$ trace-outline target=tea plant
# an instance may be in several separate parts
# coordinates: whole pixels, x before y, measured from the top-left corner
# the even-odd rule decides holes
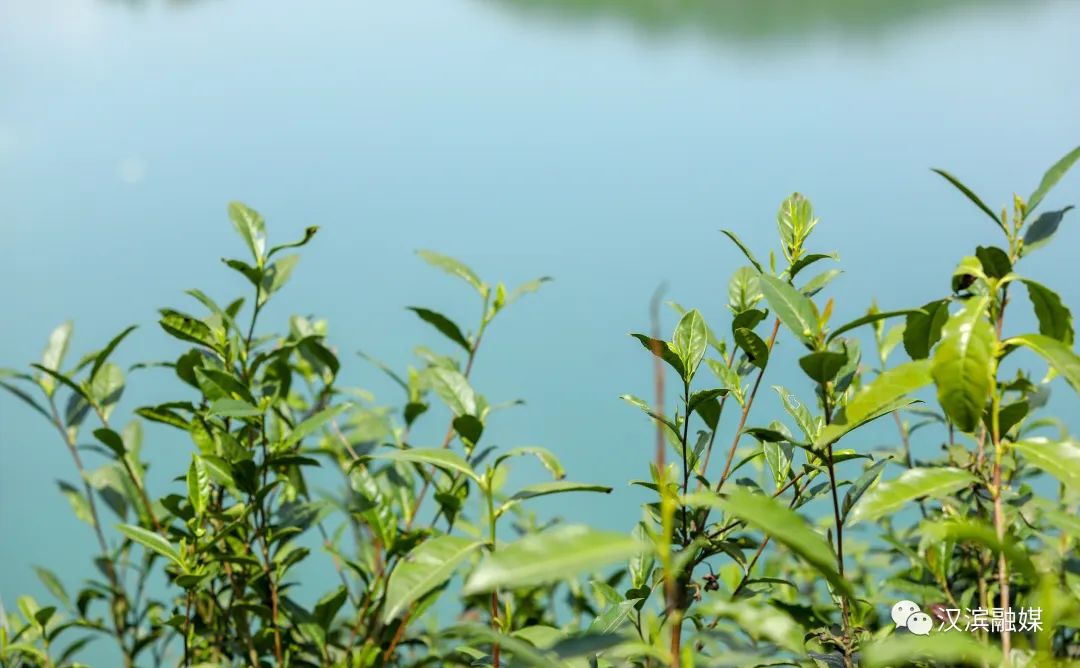
[[[516,402],[489,402],[470,382],[485,336],[507,307],[543,285],[544,277],[511,291],[450,258],[423,250],[419,256],[475,291],[478,315],[471,329],[428,307],[410,309],[444,337],[454,356],[418,347],[416,364],[399,373],[370,358],[403,392],[399,409],[378,405],[369,393],[339,384],[340,360],[323,321],[293,316],[285,334],[264,333],[260,313],[289,280],[300,248],[317,236],[314,227],[293,243],[270,247],[260,214],[235,202],[228,213],[251,257],[223,261],[249,284],[250,296],[219,303],[197,289],[187,292],[204,312],[162,309],[159,326],[184,349],[174,360],[134,367],[177,376],[176,400],[136,409],[138,419],[120,428],[113,418],[128,375],[110,357],[134,328],[65,367],[73,327],[59,326],[31,372],[4,371],[3,387],[51,423],[74,465],[77,483],[60,487],[96,539],[98,576],[70,596],[71,582],[41,567],[36,572],[56,602],[19,598],[18,611],[0,615],[0,665],[70,666],[98,636],[110,640],[123,665],[372,666],[397,665],[587,666],[804,665],[1061,665],[1080,656],[1080,580],[1074,564],[1080,529],[1080,448],[1061,421],[1046,414],[1047,397],[1058,376],[1080,392],[1071,314],[1055,292],[1019,273],[1027,256],[1050,241],[1071,206],[1030,217],[1080,154],[1078,148],[1049,170],[1034,193],[997,214],[954,176],[938,171],[996,224],[1002,243],[978,247],[944,278],[941,298],[916,308],[871,309],[851,322],[833,324],[834,301],[821,296],[839,272],[834,266],[805,281],[806,270],[838,259],[809,245],[818,222],[809,200],[797,194],[784,201],[777,216],[780,249],[761,262],[733,231],[724,232],[747,258],[728,283],[729,327],[711,328],[700,311],[674,305],[680,316],[669,340],[660,335],[659,299],[654,300],[651,333],[633,335],[653,360],[653,397],[623,396],[655,426],[654,449],[640,454],[650,499],[630,535],[535,518],[529,500],[554,493],[610,493],[606,486],[568,481],[555,453],[535,445],[497,449],[483,437],[490,422]],[[147,489],[148,441],[172,428],[191,438],[191,461],[163,491]],[[802,347],[803,388],[763,387],[778,340]],[[905,597],[933,616],[936,629],[927,637],[895,629],[888,608]],[[321,558],[341,584],[322,593],[303,586],[297,566]],[[507,469],[529,459],[553,480],[508,490]],[[1029,301],[1039,333],[1013,332],[1004,316],[1011,301]],[[879,419],[895,423],[897,446],[872,447],[865,426]],[[1025,624],[1006,624],[1005,611],[1026,613]],[[998,609],[997,626],[973,623]]]

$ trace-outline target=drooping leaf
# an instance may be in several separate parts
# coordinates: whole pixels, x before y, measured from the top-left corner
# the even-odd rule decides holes
[[[404,557],[392,571],[387,584],[386,605],[383,620],[390,621],[399,616],[413,603],[432,590],[444,584],[454,573],[462,562],[483,545],[483,541],[473,540],[456,536],[445,535],[431,538],[421,543]]]
[[[649,351],[662,359],[678,373],[681,378],[685,377],[686,373],[681,359],[667,342],[658,339],[654,339],[646,335],[637,333],[630,334],[635,338]]]
[[[1027,200],[1026,214],[1028,215],[1036,209],[1049,191],[1053,188],[1080,157],[1080,145],[1064,156],[1045,173],[1039,185]]]
[[[1029,463],[1051,475],[1067,487],[1073,490],[1080,490],[1080,444],[1068,439],[1055,441],[1041,437],[1033,437],[1015,443],[1011,446],[1021,453]]]
[[[1059,227],[1066,213],[1073,209],[1073,206],[1067,206],[1059,210],[1042,213],[1024,232],[1022,252],[1024,255],[1048,243]]]
[[[188,570],[185,560],[178,550],[164,538],[158,534],[134,525],[120,524],[115,528],[133,541],[169,559],[186,572]]]
[[[1034,334],[1027,334],[1010,338],[1004,342],[1006,346],[1024,346],[1039,355],[1080,394],[1080,358],[1067,346],[1060,341],[1046,336]]]
[[[727,236],[739,249],[759,273],[763,273],[764,271],[763,267],[753,255],[751,251],[747,248],[735,233],[728,230],[722,230],[720,231]]]
[[[931,382],[930,362],[922,360],[907,363],[884,372],[870,384],[852,397],[831,423],[822,430],[814,444],[819,448],[837,441],[844,435],[860,426],[913,402],[908,395]]]
[[[479,441],[483,433],[484,427],[483,423],[476,416],[465,414],[457,416],[453,419],[452,424],[453,429],[470,448],[474,447]]]
[[[293,242],[278,245],[271,248],[267,254],[267,258],[273,257],[277,253],[283,250],[301,247],[307,244],[313,238],[320,228],[317,226],[310,226],[305,228],[304,235],[301,239]]]
[[[708,344],[707,328],[703,318],[697,309],[693,309],[683,316],[676,327],[672,338],[671,349],[680,359],[685,373],[684,379],[687,383],[692,378],[703,358]]]
[[[1063,303],[1059,295],[1050,289],[1030,279],[1021,279],[1028,291],[1039,325],[1040,334],[1054,338],[1067,345],[1072,345],[1074,337],[1071,312]]]
[[[935,168],[931,170],[943,177],[963,194],[993,221],[1007,236],[1008,232],[1003,223],[993,211],[970,189],[951,174],[941,169]]]
[[[688,495],[683,501],[692,506],[718,507],[728,515],[735,517],[758,529],[789,549],[821,574],[836,589],[850,597],[855,596],[851,584],[839,574],[832,549],[823,537],[814,530],[808,522],[793,511],[771,498],[742,488],[737,488],[722,497],[703,493]]]
[[[802,341],[809,342],[819,330],[818,315],[816,308],[808,298],[786,282],[763,273],[759,278],[763,294],[773,312],[781,321],[786,326]]]
[[[456,323],[440,313],[428,309],[417,307],[409,307],[408,310],[412,311],[418,315],[421,319],[434,327],[445,336],[462,347],[467,352],[471,351],[471,344]]]
[[[808,376],[817,383],[827,383],[832,381],[848,359],[846,353],[831,351],[815,351],[799,359],[799,365]]]
[[[937,388],[938,402],[959,430],[967,432],[973,431],[978,425],[986,403],[993,388],[996,364],[995,354],[997,342],[993,326],[984,318],[989,301],[989,297],[971,298],[962,310],[947,321],[942,330],[942,340],[934,354],[931,373]]]
[[[737,346],[745,353],[750,362],[759,368],[763,369],[767,366],[769,358],[769,352],[768,345],[754,332],[746,328],[739,328],[734,331],[734,339]]]
[[[467,595],[503,588],[509,589],[569,578],[628,558],[644,549],[638,541],[625,534],[598,531],[579,525],[567,525],[524,537],[513,543],[500,547],[497,551],[486,556],[467,581],[463,592]]]
[[[513,495],[510,499],[519,501],[540,496],[570,492],[597,492],[607,494],[611,492],[613,488],[603,485],[558,480],[532,484],[523,488]]]
[[[865,492],[859,502],[854,505],[848,516],[849,523],[853,524],[866,520],[872,521],[886,515],[890,515],[900,511],[908,504],[919,498],[941,498],[952,494],[958,490],[973,483],[977,480],[968,472],[961,469],[946,467],[938,468],[920,468],[908,469],[895,480],[883,482]]]
[[[488,288],[480,279],[473,270],[461,262],[451,257],[427,250],[420,250],[416,253],[427,263],[451,275],[456,276],[469,284],[483,296],[487,296]]]
[[[382,460],[410,462],[420,464],[428,464],[444,470],[444,471],[461,473],[471,478],[475,481],[479,481],[478,476],[466,460],[451,450],[436,448],[412,448],[377,452],[371,456],[376,459]]]
[[[931,351],[936,343],[940,340],[942,328],[949,317],[948,309],[949,299],[944,299],[926,303],[920,310],[911,312],[907,315],[903,336],[903,343],[905,350],[913,360],[928,358]]]
[[[906,310],[899,310],[895,311],[870,313],[854,320],[839,327],[828,335],[827,342],[830,342],[842,334],[856,328],[867,324],[871,324],[886,319],[901,316],[910,316],[920,311]]]

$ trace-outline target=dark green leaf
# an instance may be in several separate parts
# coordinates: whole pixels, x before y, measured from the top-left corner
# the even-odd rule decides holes
[[[204,322],[184,313],[168,309],[162,309],[160,312],[162,316],[159,323],[166,332],[175,337],[182,340],[214,348],[215,342],[212,331]]]
[[[643,334],[635,333],[630,335],[635,338],[648,350],[665,361],[679,374],[680,378],[685,377],[685,371],[682,361],[667,342],[657,339],[652,338]]]
[[[831,341],[842,334],[858,327],[894,317],[902,316],[906,316],[910,317],[914,314],[920,313],[919,311],[905,310],[898,310],[896,311],[870,313],[843,325],[835,330],[828,336],[827,341]]]
[[[987,277],[1000,279],[1012,272],[1012,264],[1007,253],[1003,250],[997,247],[991,246],[978,246],[976,250],[976,256],[982,266],[983,272]]]
[[[1056,293],[1043,285],[1029,279],[1021,279],[1027,288],[1039,325],[1040,333],[1058,340],[1067,345],[1072,345],[1074,337],[1071,313]]]
[[[904,349],[913,360],[924,359],[929,357],[930,352],[941,336],[941,330],[949,316],[948,310],[949,300],[944,299],[930,302],[925,305],[918,311],[912,311],[907,315],[903,338]]]
[[[1074,206],[1067,206],[1062,209],[1041,214],[1026,230],[1023,239],[1022,253],[1025,254],[1046,244],[1056,232],[1066,213],[1071,210]]]
[[[740,328],[734,331],[734,339],[737,346],[745,352],[750,362],[759,368],[764,369],[768,363],[769,355],[769,350],[767,345],[759,336],[749,329],[744,328]]]
[[[1008,232],[1002,222],[998,217],[977,195],[950,173],[940,169],[934,168],[933,171],[947,180],[963,194],[992,220],[1008,236]]]
[[[448,318],[439,313],[431,310],[418,307],[409,307],[409,309],[417,314],[421,319],[435,327],[437,330],[466,350],[467,352],[471,351],[471,345],[468,340],[457,325]]]
[[[1039,205],[1045,196],[1060,180],[1080,157],[1080,145],[1064,156],[1045,173],[1039,185],[1028,199],[1026,212],[1029,216]]]
[[[762,266],[753,255],[750,250],[746,247],[735,233],[728,230],[723,230],[720,231],[727,236],[739,249],[759,273],[765,272]]]
[[[832,381],[848,359],[846,352],[820,351],[799,358],[799,365],[808,376],[817,383],[825,384]]]

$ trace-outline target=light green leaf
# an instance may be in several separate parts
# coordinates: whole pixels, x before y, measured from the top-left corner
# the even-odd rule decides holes
[[[119,344],[133,331],[138,327],[133,325],[128,327],[110,341],[95,357],[90,373],[88,377],[92,382],[97,375],[99,371]]]
[[[64,607],[70,610],[73,606],[70,598],[56,574],[46,568],[35,566],[34,569],[39,579],[56,599],[64,605]]]
[[[635,539],[625,534],[597,531],[581,525],[567,525],[537,534],[529,535],[486,556],[468,580],[463,591],[467,595],[503,588],[513,588],[572,578],[583,572],[594,571],[611,563],[624,560],[642,551],[644,547]]]
[[[829,269],[813,277],[799,289],[800,293],[808,297],[812,297],[823,289],[843,272],[839,269]]]
[[[240,202],[235,201],[228,204],[228,214],[235,228],[250,249],[257,265],[261,267],[264,260],[263,255],[266,241],[265,222],[259,213]]]
[[[211,403],[209,407],[209,412],[214,415],[227,418],[244,418],[261,416],[264,411],[244,401],[235,399],[220,399]]]
[[[1033,334],[1026,334],[1008,339],[1004,342],[1006,346],[1025,346],[1043,358],[1058,373],[1067,380],[1076,391],[1080,394],[1080,358],[1067,346],[1055,339],[1046,336]]]
[[[41,358],[41,366],[47,369],[58,372],[69,347],[71,337],[73,330],[73,324],[70,320],[56,327],[51,333]],[[52,394],[55,389],[54,379],[47,375],[40,379],[40,383],[48,395]]]
[[[439,367],[434,367],[428,370],[429,376],[433,388],[456,416],[465,415],[476,415],[477,409],[477,399],[474,391],[465,377],[458,371],[451,369]]]
[[[431,538],[421,543],[404,557],[393,570],[388,581],[384,619],[388,622],[403,613],[412,603],[449,580],[462,562],[483,545],[483,541],[473,540],[455,536],[446,535]]]
[[[763,297],[760,289],[759,278],[760,272],[751,267],[743,266],[735,271],[728,284],[729,306],[733,312],[740,313],[753,308]]]
[[[1026,216],[1031,214],[1039,205],[1045,196],[1060,180],[1080,157],[1080,145],[1064,156],[1045,173],[1039,185],[1027,200]]]
[[[954,633],[932,633],[926,636],[917,636],[912,634],[894,635],[877,642],[867,643],[864,647],[860,664],[866,668],[884,668],[901,665],[910,665],[920,661],[929,665],[1003,666],[1001,651],[997,646],[980,642],[974,634]]]
[[[865,492],[848,514],[849,524],[854,524],[866,520],[872,521],[883,516],[892,514],[902,510],[905,505],[919,498],[941,498],[977,481],[969,472],[956,468],[943,467],[939,468],[916,468],[907,470],[894,480],[882,482]]]
[[[280,449],[285,450],[293,448],[305,438],[315,433],[343,412],[351,408],[352,404],[341,404],[323,410],[300,423],[291,431],[282,444]]]
[[[708,343],[708,334],[705,322],[698,309],[693,309],[685,314],[680,320],[674,332],[671,345],[672,349],[682,362],[684,371],[684,379],[687,383],[694,375],[704,356]]]
[[[815,442],[818,449],[837,441],[844,435],[866,423],[911,403],[907,395],[930,383],[930,361],[920,360],[907,363],[886,371],[862,390],[853,396],[830,424],[822,430]]]
[[[746,354],[749,361],[758,368],[763,369],[767,366],[770,354],[768,346],[756,333],[749,329],[740,327],[735,329],[733,333],[734,341],[738,348]]]
[[[804,630],[791,616],[779,609],[764,602],[753,600],[730,601],[726,596],[719,596],[714,594],[703,601],[696,607],[697,611],[706,616],[732,620],[737,627],[754,637],[766,639],[782,648],[800,655],[805,655]]]
[[[558,480],[560,481],[551,481],[529,485],[521,489],[511,497],[511,501],[518,501],[535,497],[568,492],[596,492],[608,494],[612,491],[611,487],[595,484]]]
[[[179,339],[213,348],[215,344],[213,332],[204,322],[189,315],[170,309],[162,309],[160,312],[162,316],[158,323],[169,334]]]
[[[465,281],[475,289],[483,296],[487,295],[489,288],[479,278],[474,271],[456,259],[429,250],[420,250],[416,253],[427,263],[447,273],[458,277]]]
[[[79,490],[67,483],[63,482],[58,482],[61,491],[68,500],[73,512],[77,518],[85,522],[91,526],[95,526],[94,516],[88,501],[86,497]]]
[[[156,533],[134,525],[120,524],[115,528],[133,541],[169,559],[186,572],[188,568],[184,559],[177,549],[164,538]]]
[[[1070,489],[1080,491],[1080,444],[1070,440],[1053,441],[1042,437],[1035,437],[1015,443],[1011,446],[1021,453],[1029,463],[1051,475]]]
[[[197,454],[193,454],[186,478],[189,499],[192,509],[196,515],[201,517],[207,509],[211,492],[210,478],[206,467],[202,459]]]
[[[737,488],[723,497],[702,493],[689,495],[683,500],[687,505],[694,506],[719,507],[730,516],[735,517],[771,536],[774,540],[788,548],[823,575],[833,587],[850,597],[855,595],[850,583],[839,575],[832,549],[823,537],[814,531],[806,520],[793,511],[771,498],[742,488]]]
[[[498,457],[494,464],[494,468],[498,468],[501,463],[510,458],[527,455],[535,456],[552,475],[555,479],[562,479],[565,475],[565,471],[561,463],[556,455],[548,449],[537,446],[524,446],[509,450]]]
[[[753,256],[752,252],[748,249],[734,232],[722,229],[721,232],[729,238],[739,249],[759,273],[764,273],[764,269],[758,260]]]
[[[989,301],[988,297],[971,298],[962,310],[947,321],[942,330],[942,340],[935,352],[931,369],[931,374],[937,387],[937,397],[943,409],[960,431],[971,432],[977,427],[993,387],[996,367],[995,353],[997,341],[993,326],[984,318]]]
[[[630,335],[639,340],[640,343],[655,356],[659,357],[672,367],[679,375],[682,379],[687,376],[681,359],[667,342],[638,333],[633,333]]]
[[[762,291],[770,307],[778,318],[801,340],[807,343],[811,342],[819,328],[817,309],[809,298],[784,281],[762,273],[760,280]]]
[[[449,472],[457,472],[466,475],[479,483],[479,477],[464,458],[449,449],[429,448],[412,448],[410,449],[385,451],[373,454],[372,458],[382,460],[410,462],[421,464],[428,464]]]

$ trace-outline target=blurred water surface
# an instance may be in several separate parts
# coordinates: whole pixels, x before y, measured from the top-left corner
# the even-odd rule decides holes
[[[575,520],[625,528],[638,517],[628,479],[646,476],[651,441],[647,422],[616,396],[648,393],[648,356],[626,333],[647,328],[646,302],[655,285],[666,279],[670,298],[699,307],[723,328],[727,279],[741,259],[717,231],[732,227],[761,255],[772,244],[779,201],[796,188],[811,197],[822,220],[814,239],[816,249],[839,251],[846,273],[833,286],[838,320],[859,315],[875,296],[885,308],[912,306],[943,294],[955,259],[996,238],[991,224],[926,169],[939,164],[962,176],[997,208],[1016,190],[1030,192],[1045,167],[1080,140],[1078,2],[868,2],[589,0],[417,0],[413,2],[224,0],[172,1],[38,0],[0,3],[0,293],[5,314],[0,366],[19,366],[37,358],[50,328],[68,317],[76,321],[75,355],[100,346],[127,323],[142,324],[119,354],[122,362],[164,359],[178,350],[153,323],[157,306],[194,307],[181,292],[196,285],[221,301],[245,289],[218,260],[244,251],[224,217],[226,201],[240,198],[265,213],[273,241],[289,240],[313,223],[323,228],[264,322],[281,326],[294,311],[326,317],[345,364],[342,379],[397,402],[393,388],[351,353],[362,349],[401,367],[415,342],[443,346],[404,306],[433,306],[466,323],[476,315],[470,291],[423,265],[412,253],[423,246],[461,257],[489,279],[516,282],[549,273],[557,280],[511,310],[493,327],[477,362],[475,384],[494,401],[523,397],[528,405],[500,415],[485,437],[501,445],[542,444],[560,452],[573,478],[612,484],[610,498],[554,498],[539,507]],[[70,587],[91,574],[92,534],[71,515],[54,481],[74,478],[66,453],[45,422],[7,394],[0,396],[0,595],[10,606],[19,592],[45,596],[30,567],[39,563],[63,574]],[[1080,306],[1074,262],[1080,232],[1068,221],[1054,246],[1035,255],[1026,272],[1057,287],[1074,310]],[[191,443],[163,428],[149,427],[145,454],[155,462],[151,491],[180,490],[164,470],[188,460]],[[125,408],[171,398],[179,384],[162,371],[132,373]],[[317,554],[303,575],[320,587],[330,582],[329,560]],[[1080,201],[1080,181],[1073,174],[1046,205]],[[766,381],[810,397],[803,381],[771,371]],[[754,422],[767,423],[780,407],[766,392]],[[891,442],[892,432],[880,427],[857,445],[868,448]],[[778,354],[790,362],[798,351],[782,339]],[[1075,401],[1057,407],[1075,416]]]

